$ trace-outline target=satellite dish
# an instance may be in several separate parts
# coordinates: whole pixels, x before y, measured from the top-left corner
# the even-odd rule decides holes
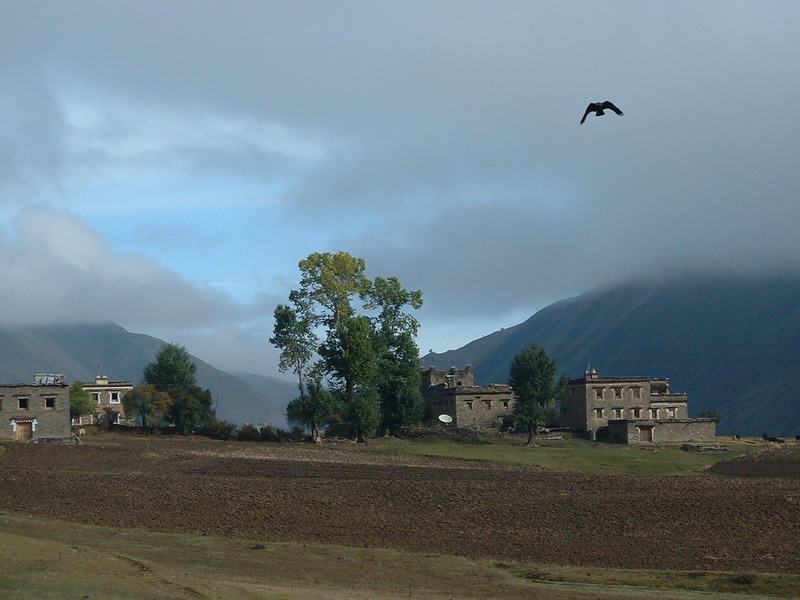
[[[450,423],[454,420],[453,419],[450,415],[446,414],[442,414],[437,418],[443,423]]]

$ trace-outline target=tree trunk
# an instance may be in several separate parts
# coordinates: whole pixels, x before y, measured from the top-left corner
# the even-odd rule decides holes
[[[527,447],[536,447],[535,438],[535,425],[528,425],[528,439],[525,445]]]

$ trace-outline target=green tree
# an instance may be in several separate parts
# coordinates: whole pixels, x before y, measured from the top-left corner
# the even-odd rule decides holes
[[[418,309],[422,307],[422,295],[420,291],[410,291],[403,289],[396,277],[387,278],[376,277],[371,286],[365,299],[365,308],[380,311],[373,319],[374,343],[377,359],[377,389],[380,399],[380,432],[387,431],[397,436],[403,427],[419,422],[423,416],[424,401],[419,389],[421,378],[419,371],[419,350],[414,340],[419,328],[418,320],[407,312],[407,308]]]
[[[562,377],[557,385],[555,379],[557,367],[556,361],[542,348],[534,344],[520,352],[513,357],[509,374],[509,384],[515,393],[515,402],[513,412],[515,419],[526,428],[528,435],[526,446],[535,446],[536,427],[543,424],[545,407],[549,403],[563,395],[561,389],[566,380]]]
[[[311,441],[315,443],[321,443],[320,427],[334,410],[334,398],[330,391],[325,389],[319,379],[311,378],[306,385],[306,393],[289,402],[286,411],[287,421],[291,424],[309,428],[311,432]]]
[[[82,382],[75,381],[69,388],[70,416],[71,420],[93,413],[96,409],[97,405],[93,400],[88,392],[84,390]]]
[[[281,349],[284,367],[298,373],[301,396],[298,406],[303,400],[303,380],[311,370],[316,369],[328,380],[331,389],[342,403],[337,413],[344,422],[350,425],[354,440],[364,441],[377,425],[379,418],[379,399],[388,397],[395,403],[399,397],[404,404],[403,410],[389,411],[389,403],[384,407],[393,424],[414,414],[416,409],[407,408],[418,402],[410,391],[418,381],[418,351],[413,341],[418,325],[415,319],[404,312],[406,307],[418,308],[421,304],[421,293],[403,291],[396,278],[369,280],[365,274],[365,261],[345,252],[312,254],[300,262],[300,288],[289,293],[290,307],[282,305],[275,312],[275,331],[271,342]],[[413,361],[413,373],[403,387],[397,384],[410,370]],[[320,357],[312,367],[308,365],[314,351]],[[383,381],[377,373],[382,368],[388,375]],[[375,316],[368,318],[364,312],[370,312]],[[394,370],[386,368],[391,362]]]
[[[188,434],[198,430],[212,420],[213,416],[212,405],[212,397],[209,390],[204,390],[195,385],[188,386],[174,385],[169,390],[170,405],[167,410],[167,416],[180,434]]]
[[[714,419],[715,423],[718,424],[723,420],[724,416],[720,411],[716,410],[705,410],[700,413],[699,417],[703,418],[707,418]]]
[[[142,427],[152,426],[157,421],[165,417],[170,404],[170,396],[165,392],[157,390],[155,386],[151,384],[143,383],[135,386],[123,395],[122,402],[125,414],[131,417],[137,416]]]
[[[344,419],[351,427],[352,440],[362,443],[366,441],[366,436],[374,431],[378,423],[377,364],[377,358],[374,350],[371,323],[367,317],[359,316],[345,319],[342,324],[342,328],[337,337],[330,336],[319,349],[327,372],[343,400],[344,406],[340,413]]]
[[[154,386],[160,391],[167,391],[175,387],[189,387],[195,385],[197,368],[185,348],[176,344],[166,344],[157,351],[154,361],[146,365],[143,372],[145,382]]]

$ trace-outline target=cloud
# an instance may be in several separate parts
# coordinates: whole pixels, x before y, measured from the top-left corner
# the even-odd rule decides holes
[[[129,327],[141,328],[206,326],[233,321],[245,312],[223,295],[210,288],[192,283],[148,257],[141,255],[116,253],[105,239],[72,214],[42,205],[30,205],[19,212],[10,231],[5,232],[0,241],[0,268],[4,274],[0,303],[4,307],[0,320],[2,326],[68,322],[94,322],[112,320]]]

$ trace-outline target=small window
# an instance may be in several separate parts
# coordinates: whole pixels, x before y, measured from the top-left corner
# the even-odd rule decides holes
[[[617,399],[621,398],[621,392],[622,392],[621,388],[614,388],[614,395]]]
[[[21,410],[27,410],[28,408],[28,403],[29,397],[27,396],[20,396],[22,397],[18,397],[18,408]]]
[[[113,404],[119,404],[120,402],[120,392],[110,392],[110,403]]]
[[[595,388],[595,394],[597,398],[602,398],[603,396],[603,388]]]
[[[55,407],[55,397],[45,397],[45,408],[48,409],[54,409]]]
[[[614,419],[622,419],[623,413],[623,409],[621,408],[613,408],[613,413]]]
[[[485,403],[486,407],[487,410],[491,410],[492,406],[492,401],[490,400],[484,400],[483,402]]]
[[[99,404],[101,403],[100,392],[92,392],[92,394],[97,404]]]
[[[631,409],[632,411],[632,416],[635,420],[641,418],[641,408],[637,407]]]
[[[465,403],[468,409],[472,410],[473,408],[473,402],[471,401],[465,401]]]
[[[658,417],[659,409],[657,408],[650,408],[649,413],[650,411],[650,418],[653,419],[657,419]]]
[[[503,400],[502,403],[503,403],[503,407],[504,409],[508,409],[509,407],[509,401],[507,400]],[[1,405],[0,403],[0,407],[1,409]],[[1,398],[0,401],[1,403]]]
[[[595,417],[600,419],[604,418],[604,410],[601,406],[601,408],[596,408],[594,409],[595,415]]]
[[[676,409],[673,407],[669,407],[665,410],[667,410],[667,418],[671,419],[675,419],[676,417]]]
[[[634,388],[633,389],[633,397],[636,398],[640,398],[641,396],[641,388],[636,387]]]

